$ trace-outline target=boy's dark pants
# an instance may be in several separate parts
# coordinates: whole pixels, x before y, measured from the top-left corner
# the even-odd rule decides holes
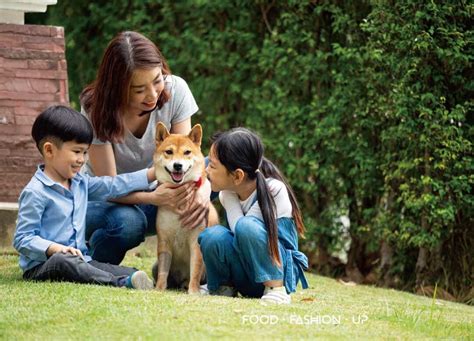
[[[23,279],[30,280],[44,281],[48,280],[55,281],[63,281],[83,283],[98,284],[115,286],[119,287],[124,286],[126,278],[138,269],[104,263],[93,260],[87,263],[81,257],[73,255],[69,253],[56,253],[50,257],[47,261],[27,271],[23,275]]]

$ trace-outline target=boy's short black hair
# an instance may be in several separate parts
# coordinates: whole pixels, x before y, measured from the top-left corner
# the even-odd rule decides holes
[[[55,143],[62,145],[62,143],[72,141],[79,143],[91,144],[93,137],[93,130],[91,124],[85,116],[73,109],[62,105],[56,105],[48,108],[41,113],[36,119],[32,128],[32,136],[40,152],[42,151],[42,146],[46,140],[50,139]]]

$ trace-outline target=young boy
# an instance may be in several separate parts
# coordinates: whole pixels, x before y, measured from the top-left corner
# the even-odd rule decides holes
[[[18,219],[13,245],[20,253],[20,263],[24,279],[44,281],[46,280],[101,284],[147,290],[153,288],[153,284],[145,272],[132,268],[98,262],[87,255],[87,247],[85,241],[85,219],[88,200],[105,200],[125,195],[133,191],[148,189],[148,183],[155,180],[154,169],[152,168],[113,177],[92,177],[78,173],[86,160],[87,152],[93,138],[93,130],[86,117],[74,110],[63,106],[54,106],[47,109],[38,116],[33,125],[32,135],[45,163],[39,166],[35,174],[20,195]]]

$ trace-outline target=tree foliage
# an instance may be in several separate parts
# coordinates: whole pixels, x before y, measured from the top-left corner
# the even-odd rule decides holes
[[[413,289],[437,284],[466,301],[472,298],[474,236],[472,231],[473,185],[472,130],[473,86],[472,69],[473,57],[472,4],[467,1],[422,2],[413,0],[391,1],[244,1],[139,1],[115,0],[111,1],[62,1],[49,9],[47,17],[32,16],[30,20],[65,27],[71,103],[77,107],[80,90],[93,79],[103,51],[110,39],[120,30],[137,30],[156,42],[168,60],[173,72],[186,79],[201,109],[195,120],[204,124],[206,135],[237,125],[244,125],[257,131],[263,138],[267,148],[266,154],[278,164],[290,181],[301,203],[309,233],[303,247],[311,255],[312,265],[321,272],[347,276],[356,281]],[[347,252],[347,262],[343,263],[332,255],[342,250]],[[343,226],[340,216],[349,216],[350,227]]]

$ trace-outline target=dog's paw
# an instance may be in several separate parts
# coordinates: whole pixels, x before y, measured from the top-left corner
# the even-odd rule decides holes
[[[188,289],[188,294],[193,295],[201,295],[201,291],[199,286],[193,286]]]
[[[167,283],[164,281],[157,280],[159,281],[156,284],[155,289],[161,291],[162,291],[166,290],[167,286]]]

